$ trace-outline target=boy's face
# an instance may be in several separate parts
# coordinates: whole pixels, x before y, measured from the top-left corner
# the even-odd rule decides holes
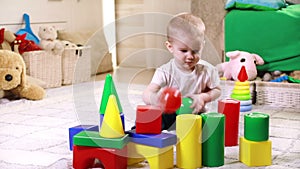
[[[177,64],[177,66],[184,71],[190,72],[194,70],[195,66],[201,58],[201,47],[200,49],[201,44],[189,41],[191,42],[185,42],[177,40],[172,40],[171,42],[169,41],[166,42],[166,46],[170,52],[174,57],[174,59]]]

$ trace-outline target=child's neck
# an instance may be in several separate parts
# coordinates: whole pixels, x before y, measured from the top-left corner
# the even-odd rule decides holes
[[[184,73],[190,73],[194,71],[195,67],[194,65],[193,68],[189,68],[189,69],[184,67],[180,64],[175,61],[175,64],[178,69]]]

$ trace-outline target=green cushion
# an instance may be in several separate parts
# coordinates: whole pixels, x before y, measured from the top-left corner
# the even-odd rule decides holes
[[[258,54],[264,59],[265,63],[266,64],[257,66],[258,71],[274,71],[278,70],[283,71],[287,71],[300,70],[300,64],[294,64],[296,63],[300,63],[300,35],[299,31],[300,21],[300,4],[292,5],[277,11],[269,11],[237,10],[232,10],[225,16],[225,52],[237,50],[240,50]]]
[[[285,0],[227,0],[226,4],[225,5],[225,9],[229,9],[233,8],[238,9],[247,9],[264,10],[277,10],[287,6]]]

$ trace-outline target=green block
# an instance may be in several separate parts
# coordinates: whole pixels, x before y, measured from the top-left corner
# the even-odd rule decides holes
[[[268,141],[269,137],[269,115],[267,114],[262,113],[258,112],[252,112],[254,113],[245,114],[244,117],[244,138],[250,141],[257,141],[255,142],[264,141]]]
[[[201,114],[202,118],[202,162],[203,166],[214,167],[216,167],[224,165],[225,137],[225,118],[224,114],[214,112],[210,112],[208,113],[203,113]]]
[[[110,95],[115,95],[120,113],[122,113],[123,112],[121,104],[115,87],[111,74],[107,74],[106,77],[104,87],[103,89],[101,102],[100,107],[100,114],[105,114],[105,112],[107,105],[108,99]]]
[[[128,134],[125,134],[123,137],[119,138],[105,138],[100,136],[98,131],[82,131],[74,136],[73,140],[73,144],[76,145],[81,146],[98,147],[111,148],[122,149],[130,140],[130,138]]]

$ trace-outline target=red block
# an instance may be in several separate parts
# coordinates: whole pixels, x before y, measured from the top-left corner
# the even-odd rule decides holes
[[[93,147],[79,146],[74,145],[73,150],[73,165],[74,169],[84,169],[96,167],[97,166],[94,166],[95,159],[96,159],[100,160],[105,169],[126,169],[127,167],[127,146],[126,146],[122,149],[102,148]]]
[[[137,106],[136,115],[136,133],[141,134],[160,134],[161,132],[162,114],[162,110],[158,107],[153,106],[149,105],[139,105]]]
[[[226,99],[222,100],[219,100],[218,103],[218,112],[224,114],[225,116],[225,146],[234,146],[238,145],[238,134],[239,126],[240,106],[240,101],[232,99]]]

